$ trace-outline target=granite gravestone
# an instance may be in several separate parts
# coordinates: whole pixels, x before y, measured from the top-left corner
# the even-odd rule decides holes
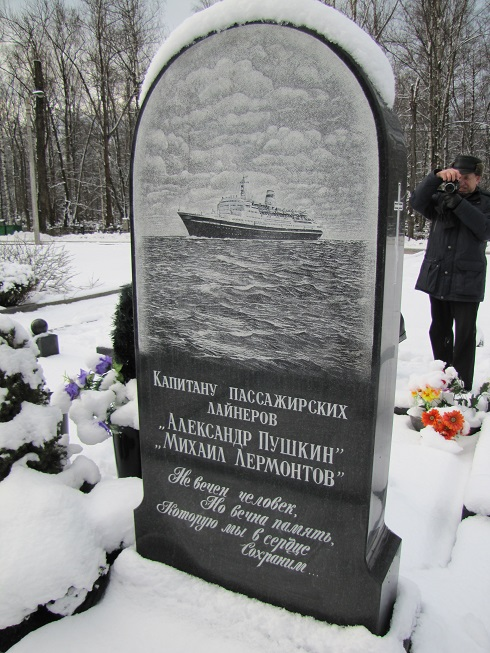
[[[132,161],[133,260],[135,275],[138,377],[144,501],[135,513],[137,552],[230,589],[297,612],[339,624],[362,624],[378,635],[386,632],[396,592],[400,540],[384,524],[399,322],[400,283],[403,239],[396,202],[405,176],[403,141],[398,123],[350,55],[313,30],[267,20],[214,31],[181,50],[164,65],[145,98],[137,128]]]

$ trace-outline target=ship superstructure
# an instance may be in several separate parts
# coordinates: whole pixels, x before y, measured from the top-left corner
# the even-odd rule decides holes
[[[267,190],[264,203],[258,203],[246,196],[245,186],[247,182],[244,176],[240,183],[240,194],[222,197],[217,206],[217,212],[210,215],[183,211],[177,211],[188,231],[189,235],[194,236],[218,238],[236,238],[293,239],[318,239],[322,234],[321,228],[312,220],[308,216],[306,212],[289,209],[279,208],[274,205],[274,190]]]

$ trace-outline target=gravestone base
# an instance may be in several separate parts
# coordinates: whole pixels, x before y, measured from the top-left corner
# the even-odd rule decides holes
[[[310,585],[307,596],[306,589],[303,594],[296,593],[288,599],[284,594],[279,598],[274,590],[263,587],[260,591],[251,583],[246,583],[241,579],[231,583],[229,575],[225,578],[220,574],[206,570],[191,557],[184,554],[175,556],[167,538],[159,537],[153,533],[142,537],[138,543],[138,553],[144,557],[155,559],[154,551],[159,550],[158,561],[162,555],[166,558],[166,563],[176,568],[228,589],[285,609],[341,626],[364,626],[375,635],[383,636],[388,632],[396,595],[400,552],[400,545],[396,538],[386,549],[379,553],[379,560],[375,570],[356,568],[357,582],[345,583],[343,579],[327,574],[320,582],[327,585],[329,589],[328,593],[323,591],[318,585]],[[270,574],[266,575],[269,583],[288,587],[283,574]],[[391,564],[386,571],[386,565],[391,559]],[[298,611],[298,600],[302,606]],[[138,520],[145,520],[142,515]],[[139,521],[139,529],[143,521]]]

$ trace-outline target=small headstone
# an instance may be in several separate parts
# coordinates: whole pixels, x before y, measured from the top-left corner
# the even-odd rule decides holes
[[[49,332],[47,322],[43,319],[36,319],[31,324],[31,331],[34,337],[34,340],[40,352],[40,357],[46,357],[60,354],[59,350],[58,335]]]
[[[337,33],[354,29],[351,22],[318,2],[252,3],[258,14],[247,11],[248,3],[223,2],[211,8],[202,23],[209,30],[167,58],[144,101],[137,128],[132,165],[133,262],[135,273],[139,405],[144,501],[135,514],[137,552],[228,588],[300,613],[344,625],[362,624],[378,635],[386,633],[396,592],[400,540],[384,524],[400,321],[401,265],[403,259],[402,188],[405,178],[405,153],[400,125],[353,56],[313,25],[344,20]],[[368,38],[355,27],[353,50]],[[228,29],[224,27],[221,11],[234,13]]]
[[[110,356],[112,359],[114,356],[114,350],[112,347],[102,346],[97,346],[96,348],[96,352],[100,354],[106,356]]]

